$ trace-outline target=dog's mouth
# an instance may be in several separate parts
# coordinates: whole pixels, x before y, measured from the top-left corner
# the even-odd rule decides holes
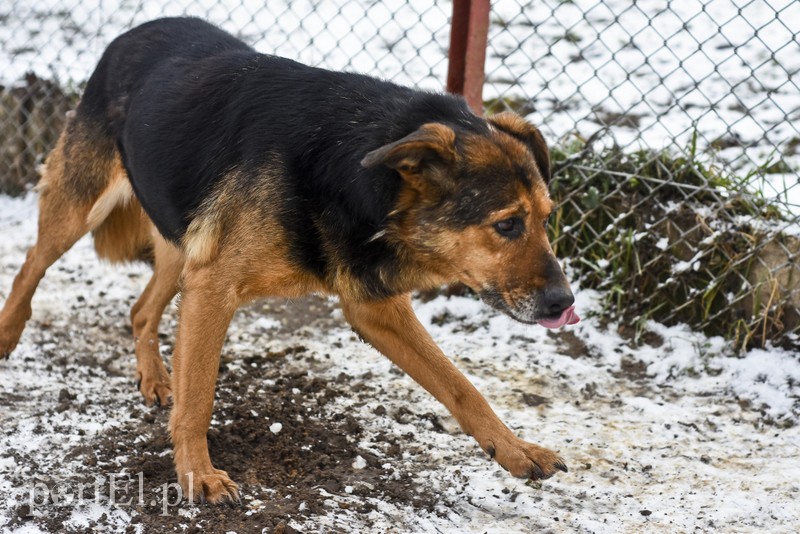
[[[577,324],[580,320],[580,318],[575,311],[575,306],[572,305],[562,311],[559,317],[542,319],[537,321],[538,324],[546,328],[560,328],[566,325],[570,325]]]
[[[534,305],[511,307],[498,290],[489,289],[479,292],[480,298],[491,307],[506,314],[515,320],[527,324],[537,324],[550,329],[560,328],[566,325],[573,325],[579,322],[580,318],[576,312],[574,305],[567,307],[558,315],[542,318],[536,317],[536,307]]]

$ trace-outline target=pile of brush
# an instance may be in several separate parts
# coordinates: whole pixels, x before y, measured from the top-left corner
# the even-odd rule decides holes
[[[749,187],[749,177],[738,180],[711,165],[701,163],[694,155],[676,157],[665,152],[644,151],[626,152],[616,147],[595,149],[591,141],[579,141],[553,152],[554,179],[550,190],[559,208],[551,221],[556,255],[566,259],[584,286],[603,291],[608,317],[636,325],[638,334],[650,318],[667,324],[686,323],[711,335],[723,335],[740,348],[772,344],[796,347],[800,345],[800,239],[786,231],[797,227],[796,216],[783,207],[770,204]]]
[[[38,181],[38,168],[47,154],[54,146],[64,124],[66,112],[76,106],[78,99],[76,91],[65,91],[57,83],[37,77],[34,73],[29,73],[19,82],[7,87],[0,86],[0,192],[13,195],[21,194]]]

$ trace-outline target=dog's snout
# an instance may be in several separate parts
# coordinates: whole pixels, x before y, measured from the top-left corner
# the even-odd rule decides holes
[[[549,287],[545,289],[543,299],[544,309],[549,316],[556,316],[561,314],[563,310],[564,310],[573,304],[575,299],[570,289],[567,287],[555,286],[557,287]]]

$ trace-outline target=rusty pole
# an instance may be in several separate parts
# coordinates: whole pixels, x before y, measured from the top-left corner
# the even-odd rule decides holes
[[[462,94],[473,111],[479,115],[483,113],[482,92],[484,80],[484,68],[489,22],[490,0],[453,0],[453,12],[451,26],[450,46],[447,83],[447,92]]]

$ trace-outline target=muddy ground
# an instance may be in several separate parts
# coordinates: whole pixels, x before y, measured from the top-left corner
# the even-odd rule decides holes
[[[111,497],[110,473],[116,474],[114,499],[131,518],[125,532],[174,530],[224,532],[293,532],[292,520],[301,522],[326,513],[327,506],[368,515],[378,510],[377,500],[405,505],[434,512],[437,495],[413,481],[411,475],[393,477],[392,463],[404,454],[425,455],[420,449],[406,447],[398,436],[386,436],[378,443],[382,456],[357,446],[363,435],[362,425],[351,414],[328,407],[330,399],[347,395],[361,401],[372,400],[374,386],[387,378],[365,375],[356,379],[343,371],[333,381],[310,377],[300,366],[313,367],[331,355],[313,354],[302,343],[240,359],[230,349],[223,354],[215,404],[214,422],[208,438],[215,465],[223,467],[240,486],[242,504],[190,506],[185,499],[179,506],[167,429],[168,409],[140,405],[135,385],[106,388],[100,397],[80,400],[67,383],[58,393],[58,404],[43,414],[52,419],[55,428],[33,428],[33,434],[55,440],[59,416],[69,410],[80,414],[124,410],[111,415],[119,423],[80,443],[63,450],[63,462],[85,466],[78,474],[39,464],[35,455],[15,458],[36,473],[49,472],[49,476],[34,478],[35,491],[19,493],[12,520],[4,527],[13,529],[32,523],[47,531],[83,532],[108,526],[107,515],[69,526],[81,483],[83,506],[108,505]],[[330,327],[333,303],[316,296],[287,303],[274,302],[283,331],[293,331],[300,325],[312,329]],[[413,405],[390,412],[379,406],[374,413],[389,420],[424,419],[443,432],[436,414],[415,412]],[[87,354],[79,363],[96,373],[128,379],[113,368],[115,364]],[[50,362],[48,370],[70,375],[70,361],[64,355]],[[15,487],[32,485],[22,474],[10,480]],[[131,333],[124,325],[118,325],[124,347]],[[347,503],[351,497],[372,497],[364,502]],[[0,400],[13,404],[16,396],[4,394]],[[166,335],[161,336],[167,353],[172,349]],[[270,430],[272,422],[282,422],[278,432]],[[17,429],[6,427],[6,435]]]

